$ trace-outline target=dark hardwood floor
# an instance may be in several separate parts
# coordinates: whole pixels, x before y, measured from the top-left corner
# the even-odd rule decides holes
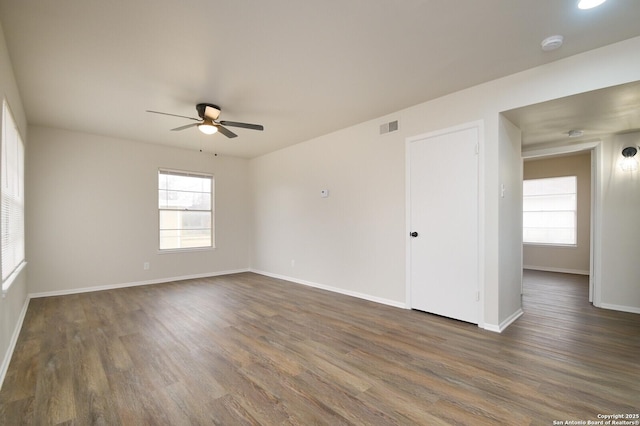
[[[554,420],[598,420],[598,414],[635,414],[640,412],[640,315],[596,309],[588,303],[586,277],[529,271],[525,275],[524,315],[500,335],[472,325],[419,312],[394,308],[249,273],[180,282],[31,300],[21,333],[0,396],[0,423],[7,425],[34,424],[92,425],[291,424],[433,425],[446,424],[477,425],[552,425]]]

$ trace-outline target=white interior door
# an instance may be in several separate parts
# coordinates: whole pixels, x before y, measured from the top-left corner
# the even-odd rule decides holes
[[[472,323],[478,324],[479,309],[478,242],[478,128],[472,127],[425,137],[409,143],[409,185],[410,209],[409,216],[411,236],[410,247],[410,302],[412,308]]]

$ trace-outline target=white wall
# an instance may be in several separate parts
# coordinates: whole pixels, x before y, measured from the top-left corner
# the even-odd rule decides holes
[[[3,381],[17,334],[26,306],[27,296],[27,265],[15,279],[5,296],[0,299],[0,386]],[[11,109],[20,131],[23,140],[27,145],[26,119],[11,64],[2,29],[0,26],[0,98],[5,98]]]
[[[500,112],[519,107],[640,79],[640,38],[635,38],[477,86],[263,156],[251,161],[254,209],[254,232],[253,267],[258,270],[310,283],[390,301],[401,306],[405,301],[405,222],[404,141],[408,137],[478,120],[485,120],[484,144],[481,150],[481,217],[483,240],[481,246],[485,327],[495,329],[518,313],[519,306],[514,306],[514,301],[520,291],[520,282],[512,282],[515,265],[521,265],[521,251],[507,249],[520,245],[521,233],[512,233],[513,221],[501,221],[500,183],[511,189],[522,186],[517,167],[512,164],[515,153],[512,140],[501,134]],[[624,294],[636,297],[640,291],[625,278],[627,272],[612,272],[604,285],[625,287]],[[399,119],[400,131],[382,136],[378,136],[378,125],[395,119]],[[333,192],[330,198],[321,201],[318,193],[324,186]],[[632,237],[628,234],[618,236],[631,244]],[[294,257],[297,261],[294,269],[290,263]],[[607,290],[602,297],[613,297]],[[611,220],[606,211],[603,220]],[[629,273],[636,267],[625,267]]]
[[[31,127],[27,155],[27,257],[29,261],[29,292],[33,294],[72,291],[94,287],[170,280],[174,278],[214,274],[229,271],[249,269],[250,229],[248,160],[222,157],[191,151],[42,127]],[[159,167],[211,173],[215,176],[215,216],[216,250],[158,254],[157,172]],[[150,262],[150,270],[143,270],[143,262]]]
[[[404,274],[404,191],[404,171],[396,164],[404,162],[404,152],[397,145],[405,142],[392,137],[378,137],[376,124],[366,123],[256,159],[252,163],[254,215],[254,244],[252,266],[257,271],[311,282],[316,285],[326,286],[393,304],[404,300],[405,294],[404,282],[396,280]],[[329,198],[320,198],[321,189],[329,189]]]
[[[573,155],[529,160],[524,162],[524,179],[534,179],[564,176],[577,176],[577,246],[551,246],[524,244],[523,249],[524,268],[530,269],[583,274],[588,275],[590,270],[591,180],[591,159],[590,152]]]
[[[602,307],[640,313],[640,239],[640,171],[632,172],[624,172],[619,167],[619,162],[622,158],[621,151],[626,144],[632,142],[640,146],[640,132],[614,136],[610,142],[604,145],[603,154],[604,159],[603,182],[604,191],[602,206],[603,223],[602,228],[602,280],[601,297]]]
[[[500,141],[500,158],[499,229],[500,234],[499,255],[499,315],[500,321],[498,330],[502,330],[521,315],[522,311],[522,225],[522,188],[521,131],[506,118],[500,117],[499,137]]]

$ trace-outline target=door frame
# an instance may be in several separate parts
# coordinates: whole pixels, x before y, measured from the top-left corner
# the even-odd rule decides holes
[[[602,169],[603,167],[602,140],[599,139],[591,141],[572,145],[565,145],[532,150],[522,151],[522,159],[531,158],[549,157],[566,154],[582,152],[591,152],[591,182],[590,255],[589,284],[589,301],[596,307],[601,307],[601,273],[602,255],[601,251],[602,225]]]
[[[405,138],[405,293],[406,309],[412,309],[411,296],[411,239],[410,235],[411,229],[411,151],[410,147],[411,143],[426,139],[470,129],[477,129],[478,141],[478,219],[477,251],[478,255],[477,270],[478,278],[477,282],[478,288],[478,327],[484,328],[485,272],[485,255],[484,250],[485,232],[485,144],[484,120],[477,120]],[[455,159],[454,152],[451,160]]]

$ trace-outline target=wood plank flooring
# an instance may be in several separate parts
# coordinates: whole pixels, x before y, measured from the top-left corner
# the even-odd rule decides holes
[[[502,334],[484,331],[476,326],[415,311],[394,308],[249,273],[180,282],[31,300],[25,321],[0,396],[0,425],[258,425],[446,425],[552,425],[554,420],[598,420],[598,414],[640,413],[640,315],[596,309],[587,303],[587,277],[528,271],[525,275],[524,315]]]

